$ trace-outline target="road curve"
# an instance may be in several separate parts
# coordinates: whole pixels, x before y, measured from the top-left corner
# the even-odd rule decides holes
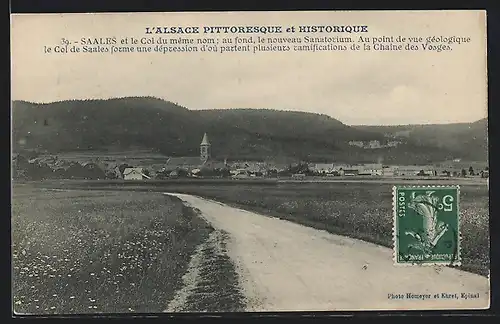
[[[231,207],[221,203],[190,195],[171,193],[164,193],[180,198],[185,204],[201,211],[201,215],[215,227],[229,233],[228,254],[234,263],[240,276],[240,285],[246,297],[247,311],[321,311],[350,310],[466,309],[489,308],[489,280],[484,277],[450,268],[420,267],[415,266],[405,267],[393,266],[392,249],[350,238],[332,234],[279,219]],[[458,294],[459,299],[449,298],[420,298],[406,299],[407,292],[416,295],[452,294]],[[460,299],[461,293],[479,294],[479,298]],[[389,298],[389,294],[402,294],[406,297],[402,299]]]

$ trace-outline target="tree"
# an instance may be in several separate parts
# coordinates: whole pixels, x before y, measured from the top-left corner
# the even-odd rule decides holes
[[[301,162],[296,165],[288,167],[290,168],[286,171],[288,171],[292,174],[305,174],[310,175],[311,173],[311,171],[307,163],[303,163]]]
[[[228,167],[225,167],[221,169],[220,172],[221,176],[224,177],[229,177],[231,175],[230,170]]]
[[[205,177],[209,177],[216,176],[217,174],[215,169],[209,168],[202,168],[199,173],[200,176]]]
[[[22,179],[26,178],[27,172],[27,171],[30,167],[30,165],[28,159],[22,155],[18,155],[13,159],[12,164],[13,168],[13,172],[12,174],[14,179]]]
[[[278,171],[275,169],[270,169],[269,171],[268,169],[267,175],[268,177],[272,177],[273,178],[277,177]]]
[[[474,175],[474,171],[472,166],[470,166],[469,169],[469,175],[473,176]]]
[[[108,179],[117,179],[118,177],[115,171],[114,173],[114,170],[106,170],[105,173],[105,178]]]
[[[89,163],[83,167],[85,175],[84,178],[87,179],[95,179],[93,180],[105,179],[106,177],[105,171],[100,168],[97,164],[93,163]]]
[[[464,169],[462,169],[461,172],[462,177],[466,177],[467,173],[468,172]]]
[[[161,170],[157,172],[156,173],[156,178],[160,180],[163,180],[168,178],[169,176],[169,172],[165,170]]]

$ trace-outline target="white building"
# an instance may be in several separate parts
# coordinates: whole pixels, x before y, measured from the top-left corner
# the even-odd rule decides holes
[[[368,148],[373,149],[381,148],[382,147],[380,143],[380,141],[376,140],[371,140],[368,144]]]
[[[399,141],[388,141],[386,146],[389,147],[396,147],[400,144],[402,143]]]
[[[334,171],[334,167],[333,163],[313,163],[309,165],[309,169],[314,172],[317,173],[323,174],[324,173],[331,173]]]
[[[431,176],[435,174],[435,168],[431,166],[425,165],[420,165],[418,166],[412,165],[408,166],[397,166],[397,170],[395,170],[395,175],[400,176],[415,176],[422,172],[425,175]]]
[[[383,169],[382,164],[376,163],[372,163],[374,164],[365,164],[359,167],[359,174],[362,175],[369,175],[378,176],[382,175]]]
[[[395,175],[397,171],[397,167],[393,166],[383,166],[382,171],[382,176],[393,176]]]
[[[134,168],[126,168],[123,173],[123,178],[126,180],[139,180],[150,179],[150,177],[144,174],[143,169],[144,168],[136,167]]]
[[[362,141],[349,141],[348,145],[349,144],[351,146],[356,146],[362,148],[364,147],[364,142]]]

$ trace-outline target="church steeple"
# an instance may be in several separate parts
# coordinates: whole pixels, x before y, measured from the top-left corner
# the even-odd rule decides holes
[[[208,137],[206,133],[205,133],[203,137],[202,141],[200,145],[200,156],[202,163],[203,163],[207,162],[210,158],[210,149],[211,145],[208,139]]]
[[[204,133],[203,139],[202,140],[201,145],[210,145],[210,142],[209,144],[207,133]]]

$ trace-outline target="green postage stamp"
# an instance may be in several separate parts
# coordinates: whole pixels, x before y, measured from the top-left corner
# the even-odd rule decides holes
[[[460,265],[460,235],[459,186],[393,186],[394,227],[394,262],[398,265]]]

